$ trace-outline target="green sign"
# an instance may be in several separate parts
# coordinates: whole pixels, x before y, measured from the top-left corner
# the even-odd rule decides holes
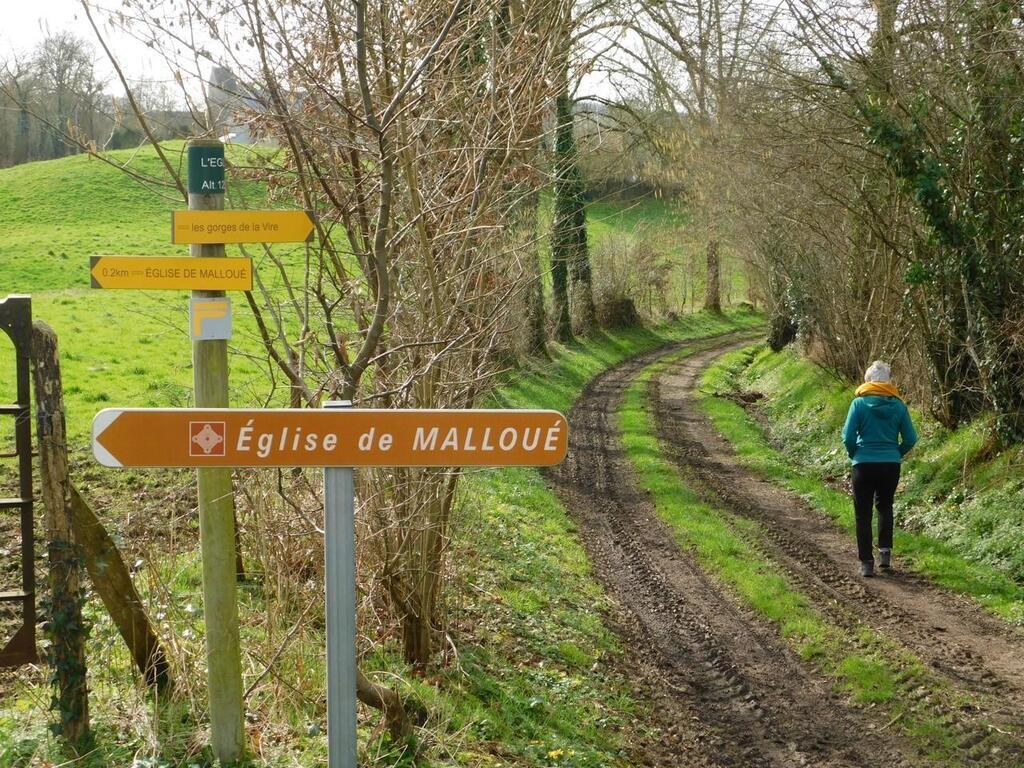
[[[224,149],[222,144],[211,145],[193,144],[188,147],[188,190],[190,194],[202,194],[207,193],[222,194],[226,192]]]

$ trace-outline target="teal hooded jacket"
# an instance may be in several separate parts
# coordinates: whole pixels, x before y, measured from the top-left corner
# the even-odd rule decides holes
[[[868,463],[899,463],[917,442],[918,436],[905,403],[900,398],[880,395],[866,395],[855,398],[851,404],[843,431],[843,440],[848,454],[853,464]]]

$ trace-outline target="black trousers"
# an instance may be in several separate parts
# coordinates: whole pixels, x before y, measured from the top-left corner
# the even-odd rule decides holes
[[[878,511],[878,549],[891,549],[893,534],[893,505],[895,493],[899,482],[901,467],[900,463],[861,463],[853,466],[852,479],[858,549],[858,554],[861,561],[873,561],[872,538],[872,516],[874,506]]]

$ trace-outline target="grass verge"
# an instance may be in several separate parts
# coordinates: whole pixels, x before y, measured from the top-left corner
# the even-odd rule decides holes
[[[898,500],[894,550],[905,564],[943,586],[969,596],[1012,623],[1024,624],[1024,487],[1008,468],[1021,457],[1018,449],[964,472],[981,444],[981,425],[971,425],[954,434],[914,414],[924,436],[905,467],[903,487]],[[810,363],[789,352],[774,354],[758,346],[724,355],[703,374],[699,405],[731,444],[744,466],[798,494],[853,536],[854,516],[848,492],[836,487],[849,470],[839,434],[851,397],[850,389],[833,380]],[[753,388],[768,395],[764,410],[769,433],[738,403],[715,394]],[[950,516],[938,524],[938,513],[944,509]]]

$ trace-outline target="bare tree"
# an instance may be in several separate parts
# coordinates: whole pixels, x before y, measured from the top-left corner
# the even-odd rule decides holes
[[[735,139],[735,123],[745,85],[755,72],[758,52],[775,33],[776,10],[747,0],[673,0],[653,2],[642,1],[627,22],[624,43],[616,46],[613,53],[619,74],[624,76],[629,90],[646,95],[644,100],[657,110],[675,119],[653,124],[652,144],[680,172],[695,214],[694,221],[704,232],[706,271],[705,307],[712,311],[721,311],[722,240],[729,226],[727,210],[731,204],[724,192],[728,182]]]
[[[3,65],[0,83],[0,90],[17,114],[14,136],[7,158],[7,164],[17,164],[29,161],[32,157],[31,138],[31,117],[29,105],[33,102],[38,83],[35,72],[31,64],[16,57]]]
[[[49,110],[53,156],[59,157],[67,153],[69,147],[62,132],[70,123],[84,123],[83,129],[92,134],[96,126],[88,124],[99,96],[102,91],[102,84],[96,75],[93,64],[93,52],[86,41],[68,32],[59,32],[48,37],[42,42],[34,57],[34,67],[41,85],[52,100]]]

